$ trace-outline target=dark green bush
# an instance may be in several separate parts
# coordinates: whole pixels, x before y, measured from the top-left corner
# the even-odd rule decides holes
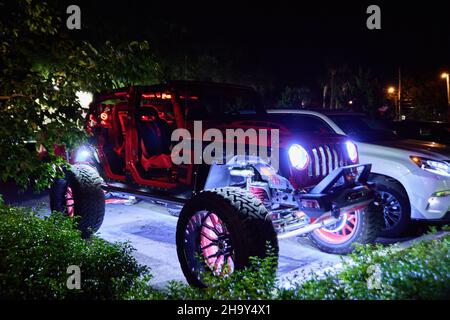
[[[269,299],[292,300],[300,299],[317,300],[329,300],[356,299],[360,300],[379,299],[448,299],[450,295],[450,235],[445,235],[435,240],[419,242],[407,249],[399,250],[395,247],[384,248],[380,246],[359,246],[356,250],[344,264],[343,270],[333,274],[329,273],[321,276],[311,274],[310,279],[289,289],[285,289],[278,286],[273,277],[273,269],[276,264],[274,256],[264,259],[253,258],[250,266],[247,270],[238,271],[225,278],[207,277],[210,287],[202,290],[189,287],[178,282],[171,282],[166,290],[158,298],[147,284],[141,284],[139,288],[134,287],[133,295],[127,296],[136,299],[163,298],[170,299]],[[372,288],[368,285],[370,278],[375,276],[377,271],[379,276],[379,285]]]
[[[238,270],[226,277],[219,278],[214,276],[210,273],[204,275],[205,281],[210,286],[205,289],[196,289],[173,282],[169,284],[166,296],[169,299],[211,299],[220,300],[224,299],[241,300],[273,299],[277,293],[275,278],[277,259],[272,253],[267,258],[263,259],[254,257],[251,257],[250,266],[243,270]]]
[[[128,244],[110,244],[94,236],[90,241],[81,240],[80,233],[74,228],[74,221],[59,214],[53,214],[49,217],[44,219],[37,217],[30,209],[9,207],[4,205],[0,200],[0,299],[115,299],[119,298],[129,291],[131,287],[139,276],[148,274],[148,270],[138,264],[131,254],[133,249]],[[66,283],[68,278],[67,269],[69,265],[78,265],[81,270],[81,290],[68,290]]]
[[[357,251],[351,255],[351,260],[345,263],[343,271],[335,275],[329,275],[323,279],[313,279],[306,282],[294,290],[284,290],[279,297],[283,299],[415,299],[450,299],[450,236],[446,235],[436,240],[419,242],[404,250],[398,250],[394,247],[384,249],[380,247],[360,246]],[[368,288],[368,279],[374,277],[378,272],[379,284],[376,288]]]
[[[337,273],[319,276],[312,274],[310,279],[289,289],[280,288],[273,276],[276,265],[276,258],[270,255],[265,259],[252,258],[250,266],[244,270],[236,271],[228,277],[219,278],[206,274],[205,281],[211,285],[206,289],[191,288],[179,282],[171,282],[164,291],[157,291],[147,283],[151,278],[147,268],[140,266],[131,255],[133,249],[128,244],[110,244],[95,237],[88,241],[82,240],[80,234],[74,227],[74,221],[57,214],[43,219],[38,217],[29,209],[8,207],[3,204],[0,196],[0,298],[7,299],[209,299],[400,299],[450,299],[450,235],[446,234],[435,240],[419,242],[406,249],[399,250],[395,247],[361,246],[344,263],[343,270]],[[81,269],[81,290],[69,290],[66,286],[67,276],[67,267],[71,265],[78,265]],[[368,279],[372,276],[377,269],[380,281],[378,287],[372,288],[368,287]]]

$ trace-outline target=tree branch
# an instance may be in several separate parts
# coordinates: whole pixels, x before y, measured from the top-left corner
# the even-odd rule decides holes
[[[26,97],[26,95],[22,94],[13,94],[9,96],[0,96],[0,100],[7,100],[17,97]]]

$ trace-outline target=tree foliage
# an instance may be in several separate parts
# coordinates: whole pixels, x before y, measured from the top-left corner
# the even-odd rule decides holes
[[[286,86],[281,94],[281,97],[277,105],[278,108],[296,108],[298,109],[307,107],[311,101],[311,90],[307,87],[292,87]]]
[[[402,96],[402,112],[408,119],[427,120],[447,120],[447,107],[445,82],[440,79],[431,79],[422,77],[417,75],[413,77],[409,76],[404,77],[403,81]]]
[[[350,108],[365,112],[372,114],[381,106],[383,99],[383,91],[378,80],[373,74],[371,70],[367,68],[351,68],[345,65],[338,67],[330,68],[326,80],[322,81],[322,85],[324,93],[324,106],[334,109]]]
[[[161,77],[161,71],[147,41],[114,44],[110,42],[94,45],[86,41],[75,41],[68,36],[61,23],[60,16],[55,7],[44,2],[32,0],[0,2],[0,11],[9,13],[0,20],[1,43],[0,62],[2,69],[0,76],[0,151],[2,158],[0,165],[0,178],[4,181],[13,178],[22,188],[31,185],[39,189],[48,185],[53,178],[61,174],[60,166],[65,162],[53,152],[54,145],[65,145],[67,149],[83,141],[83,112],[76,94],[80,91],[96,92],[127,85],[145,83],[154,83]],[[37,156],[37,149],[43,146],[48,152],[45,161]]]

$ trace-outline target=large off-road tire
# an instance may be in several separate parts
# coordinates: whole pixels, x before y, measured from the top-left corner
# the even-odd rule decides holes
[[[308,235],[314,245],[324,252],[335,254],[347,254],[353,251],[356,243],[363,244],[373,243],[380,233],[383,224],[382,217],[382,209],[380,205],[376,205],[374,203],[354,212],[346,214],[346,217],[344,218],[334,226],[318,229],[317,229]]]
[[[390,238],[394,238],[404,236],[412,231],[411,210],[409,199],[405,190],[401,184],[397,181],[388,177],[377,175],[372,178],[372,180],[376,185],[378,193],[380,194],[383,207],[383,227],[379,236]]]
[[[50,190],[50,202],[51,210],[61,212],[71,216],[79,217],[78,226],[83,238],[87,238],[99,229],[103,221],[105,210],[105,198],[104,193],[101,187],[103,181],[95,169],[88,165],[77,164],[71,166],[71,169],[67,171],[66,178],[55,181]]]
[[[265,218],[268,212],[260,200],[244,189],[230,187],[207,190],[200,193],[189,200],[182,209],[177,225],[176,240],[178,257],[183,272],[189,284],[199,287],[207,286],[202,280],[203,272],[211,272],[216,275],[223,275],[243,268],[249,264],[249,258],[253,256],[262,258],[267,256],[268,244],[274,255],[278,256],[278,240],[271,221]]]

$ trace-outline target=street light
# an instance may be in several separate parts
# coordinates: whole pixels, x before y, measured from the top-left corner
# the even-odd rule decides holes
[[[450,86],[449,73],[445,72],[441,74],[441,78],[444,79],[446,79],[447,93],[448,111],[448,120],[450,123]]]
[[[392,96],[394,101],[394,105],[395,109],[396,117],[400,120],[399,110],[398,106],[398,102],[395,96],[394,95],[396,91],[396,88],[393,86],[391,86],[387,88],[387,93],[388,91],[389,96]]]

